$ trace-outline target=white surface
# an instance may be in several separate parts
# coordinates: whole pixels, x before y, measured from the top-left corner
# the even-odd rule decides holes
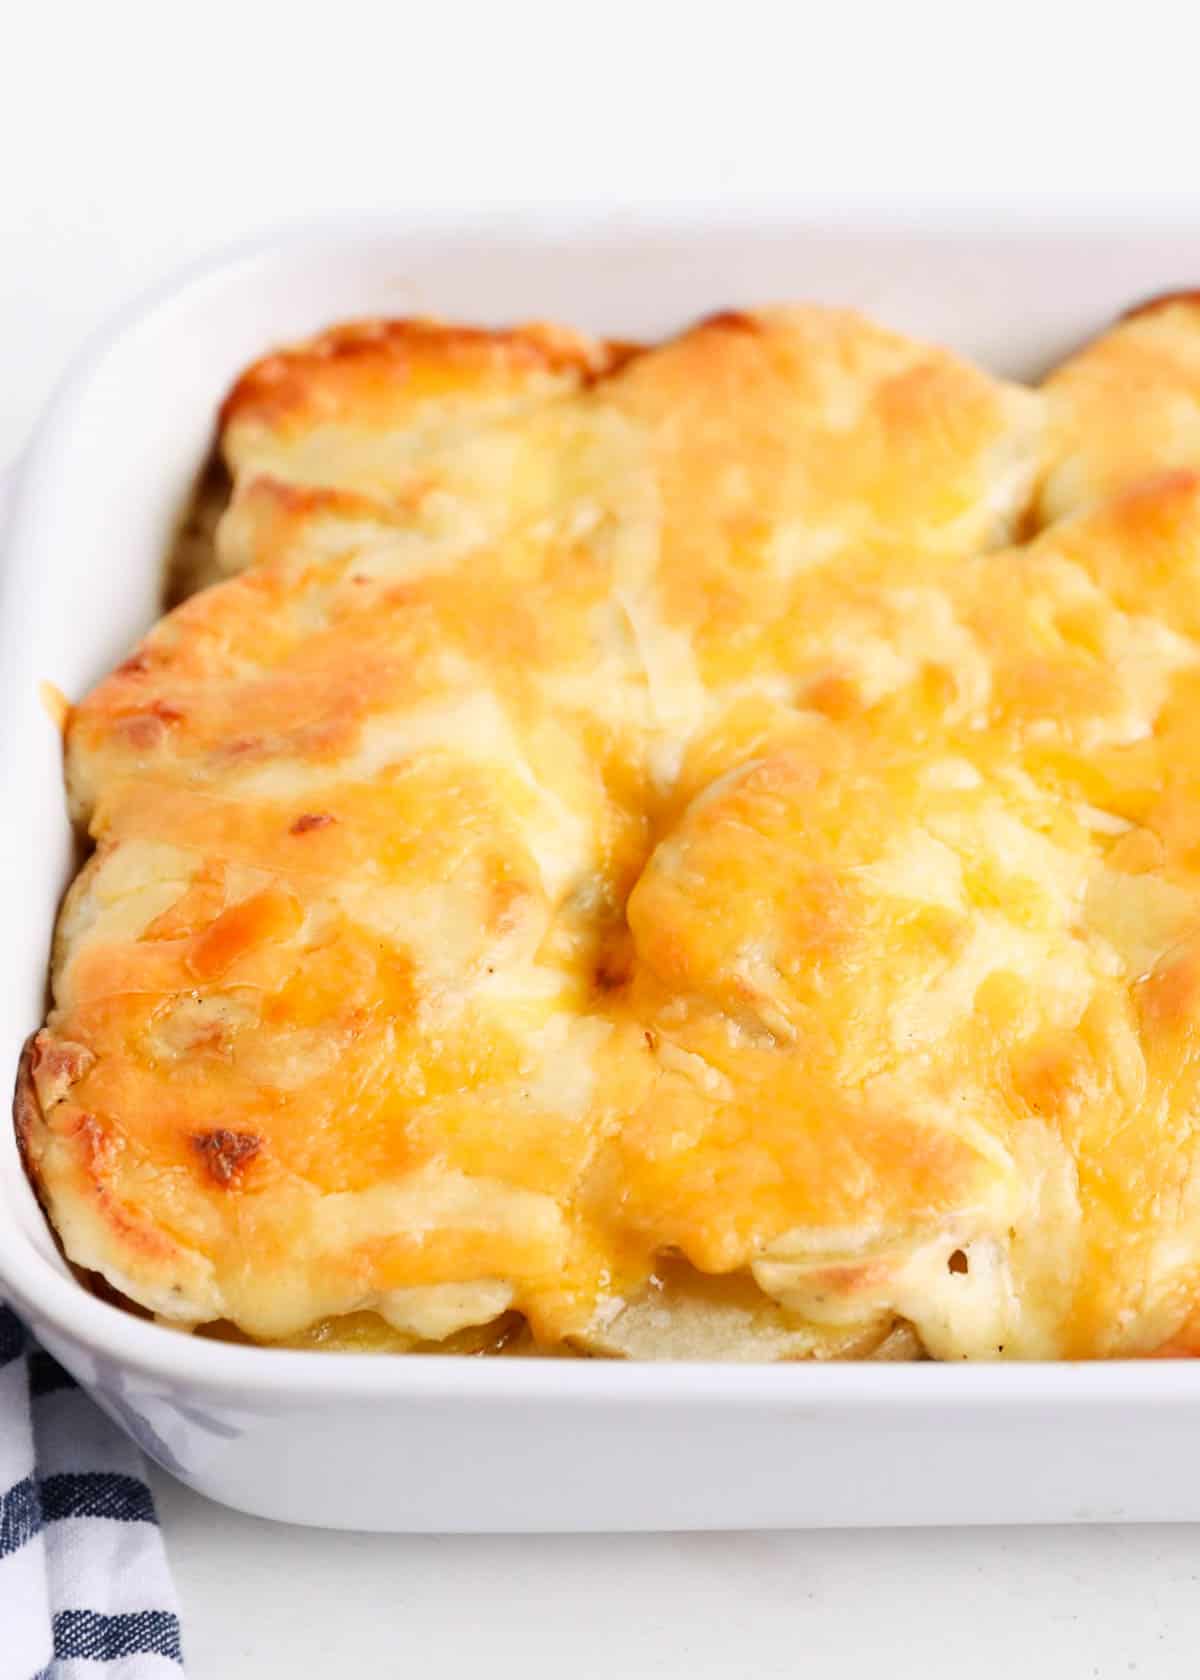
[[[635,1680],[686,1676],[690,1680],[879,1680],[887,1674],[915,1680],[1122,1680],[1194,1675],[1200,1628],[1200,1546],[1193,1528],[828,1531],[824,1533],[491,1539],[393,1537],[313,1533],[229,1515],[161,1477],[155,1484],[179,1576],[190,1680],[324,1680],[325,1675],[521,1677],[527,1680]]]
[[[1185,7],[1143,3],[1105,25],[1097,8],[1009,5],[997,16],[960,6],[790,8],[792,33],[779,33],[784,7],[660,5],[440,7],[437,34],[407,7],[341,3],[304,21],[297,6],[87,6],[45,3],[23,7],[0,70],[0,459],[16,450],[65,355],[113,304],[211,243],[308,210],[463,200],[780,194],[890,202],[907,191],[975,206],[1060,203],[1064,190],[1093,207],[1132,197],[1194,199],[1194,45]],[[236,1518],[170,1484],[159,1491],[186,1609],[192,1680],[375,1674],[670,1675],[928,1676],[1189,1674],[1194,1671],[1200,1538],[1193,1528],[442,1542],[317,1534]]]

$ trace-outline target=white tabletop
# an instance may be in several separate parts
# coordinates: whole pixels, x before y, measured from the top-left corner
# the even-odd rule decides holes
[[[16,453],[62,364],[88,331],[131,293],[210,246],[315,210],[552,199],[577,205],[795,197],[832,215],[852,199],[900,212],[919,202],[963,205],[979,216],[1012,204],[1048,217],[1164,202],[1193,207],[1195,30],[1184,7],[1146,2],[1107,27],[1100,12],[1011,1],[1000,13],[958,5],[783,7],[745,0],[724,8],[609,0],[602,5],[398,6],[342,0],[333,9],[210,0],[201,8],[43,3],[26,8],[0,68],[0,462]],[[607,1677],[921,1674],[925,1677],[1190,1675],[1200,1633],[1200,1533],[1191,1528],[885,1532],[524,1539],[413,1539],[323,1534],[233,1516],[157,1475],[156,1490],[183,1602],[191,1680],[323,1680],[329,1673]]]
[[[850,1680],[892,1674],[932,1680],[1057,1680],[1194,1674],[1200,1628],[1200,1532],[1190,1527],[929,1530],[522,1538],[395,1537],[318,1533],[231,1515],[159,1476],[156,1487],[183,1601],[191,1680],[304,1680],[331,1675],[522,1676],[522,1680],[612,1680],[616,1677]]]

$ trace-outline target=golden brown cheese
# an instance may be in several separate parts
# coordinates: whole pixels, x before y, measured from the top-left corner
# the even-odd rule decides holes
[[[1057,369],[1046,383],[1051,419],[1050,467],[1039,498],[1042,520],[1054,520],[1113,494],[1154,473],[1177,468],[1200,469],[1200,292],[1180,292],[1153,299],[1139,306]]]
[[[1094,1356],[1189,1346],[1200,1235],[1192,1130],[1200,975],[1197,849],[1200,481],[1186,469],[1145,479],[1140,457],[1061,500],[1086,510],[1018,548],[1043,462],[1044,399],[843,312],[804,308],[717,317],[663,347],[636,353],[547,327],[496,335],[420,322],[344,327],[252,368],[224,405],[222,445],[235,490],[216,539],[226,580],[182,604],[71,714],[68,789],[96,849],[67,897],[55,946],[53,1012],[29,1051],[17,1109],[27,1159],[69,1255],[166,1320],[318,1345],[501,1347],[524,1319],[539,1347],[645,1357]],[[1052,479],[1069,426],[1099,461],[1109,422],[1067,407],[1070,368],[1050,386]]]

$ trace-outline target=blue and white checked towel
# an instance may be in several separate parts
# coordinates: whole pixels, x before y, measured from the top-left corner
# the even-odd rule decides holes
[[[181,1680],[181,1645],[176,1602],[150,1492],[138,1452],[50,1356],[36,1346],[12,1311],[0,1303],[0,1680]]]

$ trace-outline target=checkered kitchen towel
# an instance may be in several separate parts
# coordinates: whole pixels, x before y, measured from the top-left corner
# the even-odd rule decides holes
[[[181,1647],[177,1609],[152,1500],[138,1452],[51,1357],[36,1346],[12,1311],[0,1304],[0,1680],[181,1680]]]

